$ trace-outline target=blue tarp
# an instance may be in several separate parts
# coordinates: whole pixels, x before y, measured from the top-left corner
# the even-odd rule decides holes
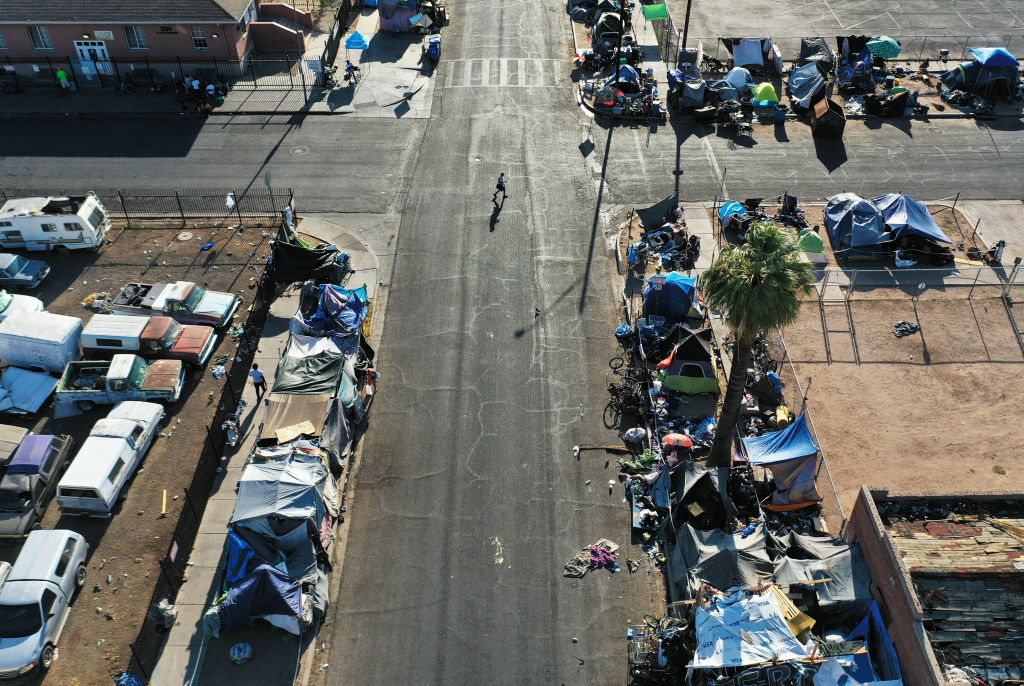
[[[902,235],[912,234],[933,240],[950,244],[954,243],[944,233],[934,220],[925,205],[903,194],[896,194],[888,193],[876,198],[874,202],[881,212],[894,237],[898,238]]]
[[[734,201],[731,201],[724,204],[719,210],[719,219],[723,225],[728,219],[734,215],[748,212],[747,208],[742,203]]]
[[[620,91],[623,82],[634,84],[638,90],[640,86],[640,78],[634,67],[627,65],[619,65],[618,76],[613,75],[605,82],[605,86],[614,86],[618,80]]]
[[[810,62],[805,65],[792,70],[787,86],[790,97],[795,106],[805,109],[809,109],[812,103],[818,100],[816,96],[825,89],[825,81],[819,69],[817,62]]]
[[[346,39],[345,44],[346,49],[356,49],[361,50],[369,48],[369,43],[365,37],[359,31],[355,31]]]
[[[972,48],[970,51],[976,61],[986,66],[1011,67],[1019,67],[1018,62],[1014,55],[1013,55],[1004,48]]]
[[[849,641],[860,639],[865,641],[867,652],[854,655],[854,670],[849,673],[858,683],[884,682],[888,684],[901,683],[902,677],[897,654],[888,634],[878,608],[877,603],[873,602],[868,614],[845,640]]]
[[[225,602],[218,607],[221,631],[229,632],[235,630],[250,618],[271,614],[282,614],[296,616],[301,615],[301,584],[273,566],[264,564],[259,566],[237,585],[229,589]]]
[[[343,336],[355,334],[368,314],[366,303],[368,299],[365,288],[350,290],[335,285],[325,284],[319,286],[319,302],[317,310],[309,320],[308,325],[315,329],[331,332],[336,335]]]
[[[885,229],[885,223],[881,211],[870,201],[852,193],[844,193],[830,199],[825,209],[825,225],[830,237],[833,248],[836,252],[843,252],[842,256],[880,254],[884,254],[887,250],[878,246],[890,242],[891,238]]]
[[[226,568],[226,578],[229,584],[234,583],[241,579],[246,575],[249,562],[253,559],[255,552],[254,548],[232,530],[229,530],[228,541],[228,558]]]
[[[654,280],[661,277],[653,277],[648,281],[648,285],[643,294],[644,300],[643,315],[653,315],[665,317],[667,327],[686,318],[690,315],[696,291],[696,278],[684,276],[676,272],[672,272],[663,275],[664,281],[659,290]]]
[[[808,426],[805,415],[800,415],[790,426],[783,430],[765,434],[761,436],[741,439],[749,459],[753,464],[762,465],[767,465],[805,457],[816,454],[819,449],[812,436]]]

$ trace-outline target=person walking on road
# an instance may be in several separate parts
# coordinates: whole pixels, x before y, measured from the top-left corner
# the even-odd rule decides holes
[[[505,173],[503,172],[499,175],[496,186],[496,190],[492,198],[493,203],[498,205],[497,201],[497,197],[498,193],[502,193],[502,204],[508,196],[506,191],[505,182]]]
[[[257,404],[267,392],[267,384],[263,372],[258,369],[258,364],[254,363],[253,362],[252,369],[249,373],[251,379],[257,395]]]

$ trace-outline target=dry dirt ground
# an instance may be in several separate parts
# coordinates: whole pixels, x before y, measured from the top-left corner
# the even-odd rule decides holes
[[[169,406],[162,430],[129,487],[126,498],[108,520],[61,517],[55,503],[51,503],[43,522],[44,528],[69,528],[85,534],[90,546],[87,581],[72,610],[59,646],[59,657],[42,683],[65,686],[91,686],[108,683],[126,666],[130,656],[128,643],[134,639],[147,610],[159,568],[158,561],[166,554],[184,499],[184,489],[190,482],[205,438],[205,428],[215,411],[225,381],[211,375],[208,368],[191,371],[182,401]],[[115,231],[99,254],[27,255],[48,260],[54,270],[37,294],[50,312],[87,318],[92,314],[80,301],[92,291],[115,291],[128,281],[192,280],[214,290],[231,291],[244,298],[235,323],[244,323],[252,292],[247,284],[257,273],[250,265],[262,268],[270,248],[262,229],[197,229],[189,241],[178,241],[179,230],[141,229]],[[72,435],[79,446],[91,427],[109,408],[101,407],[85,416],[55,420],[49,406],[41,418],[0,417],[1,422],[20,424],[40,433],[64,433]],[[222,336],[213,358],[226,354],[232,359],[237,344],[229,334]],[[0,559],[13,561],[18,547],[0,548]],[[160,517],[162,490],[168,491],[168,514]],[[209,241],[215,244],[209,251],[199,249]]]

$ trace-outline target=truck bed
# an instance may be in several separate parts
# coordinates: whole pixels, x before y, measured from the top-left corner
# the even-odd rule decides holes
[[[85,362],[71,362],[56,391],[61,392],[80,392],[105,391],[108,371],[110,367],[110,362],[92,361]]]
[[[135,307],[142,307],[142,302],[152,289],[152,285],[148,284],[141,284],[131,283],[126,285],[114,300],[112,304]]]

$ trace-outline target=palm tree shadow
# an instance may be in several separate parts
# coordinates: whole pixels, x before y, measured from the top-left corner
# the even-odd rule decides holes
[[[500,204],[495,200],[491,200],[494,204],[494,208],[490,217],[489,226],[490,233],[496,231],[496,224],[500,221],[499,217],[506,197],[503,197]]]

